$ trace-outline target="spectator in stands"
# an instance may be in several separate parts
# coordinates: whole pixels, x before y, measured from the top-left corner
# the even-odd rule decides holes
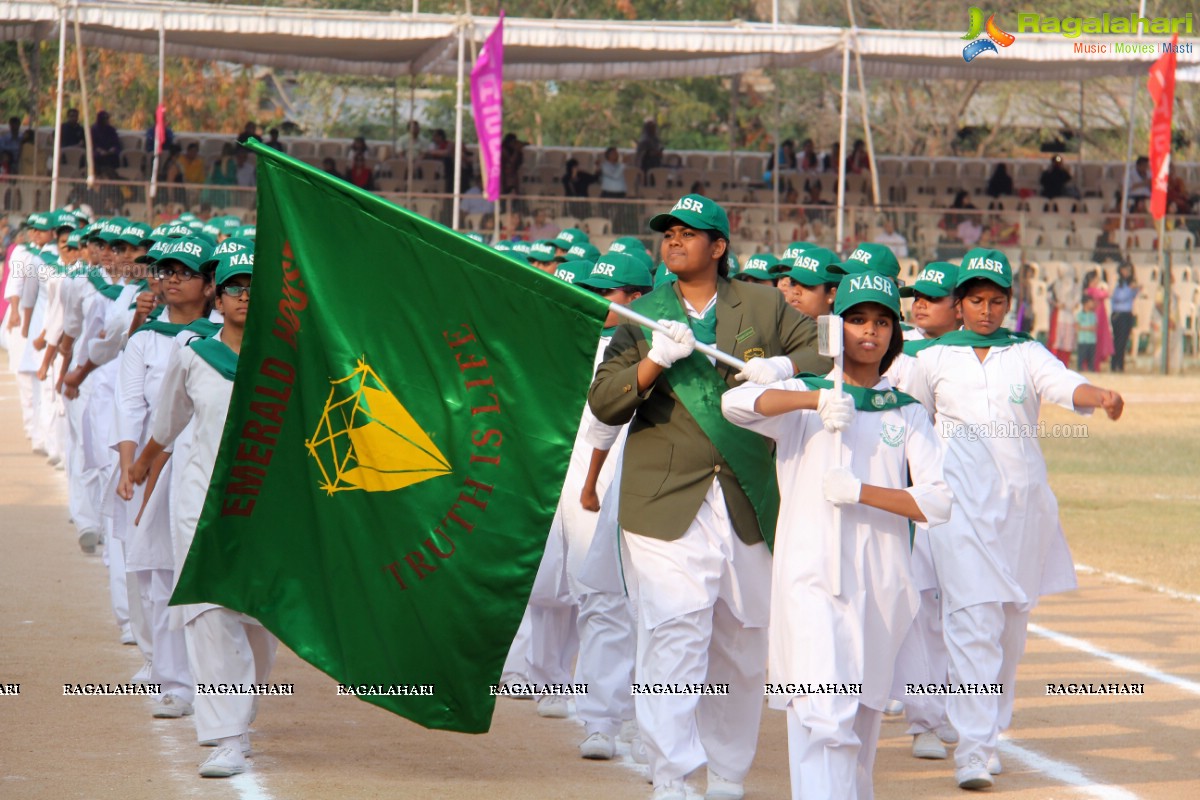
[[[347,158],[353,160],[356,155],[362,155],[365,159],[370,149],[364,137],[360,136],[354,138],[346,154]]]
[[[204,161],[199,154],[199,142],[189,142],[186,146],[185,152],[180,158],[180,163],[184,183],[193,184],[201,184],[205,182],[205,166]]]
[[[1066,196],[1078,196],[1077,191],[1069,185],[1073,179],[1063,165],[1063,158],[1059,155],[1055,155],[1051,158],[1049,167],[1043,171],[1040,177],[1041,195],[1048,199],[1053,199]]]
[[[346,177],[349,182],[358,187],[370,191],[374,191],[375,187],[374,178],[372,170],[366,161],[365,155],[360,152],[356,152],[352,157],[351,162],[351,166]]]
[[[1132,206],[1126,221],[1126,229],[1131,231],[1145,228],[1152,227],[1153,223],[1149,213],[1149,197],[1140,197],[1132,200]]]
[[[494,204],[488,201],[484,195],[479,181],[475,180],[467,191],[463,195],[460,202],[460,209],[462,214],[467,215],[477,214],[484,215],[494,210]]]
[[[892,217],[888,216],[883,219],[881,232],[877,233],[873,241],[888,247],[898,259],[908,257],[908,247],[906,237],[897,231]]]
[[[820,157],[816,151],[814,141],[810,138],[806,138],[802,144],[802,149],[798,159],[798,168],[807,172],[814,172],[821,170],[821,162]]]
[[[1017,275],[1018,279],[1012,299],[1012,304],[1016,309],[1016,330],[1024,333],[1031,334],[1035,324],[1035,315],[1033,310],[1034,288],[1033,284],[1034,270],[1030,264],[1023,262]]]
[[[1098,365],[1096,357],[1097,350],[1098,324],[1098,317],[1096,309],[1096,301],[1090,297],[1083,297],[1081,309],[1075,314],[1077,337],[1078,371],[1098,371]]]
[[[597,175],[599,179],[601,188],[601,197],[608,198],[627,198],[628,189],[625,177],[625,167],[621,160],[619,150],[614,146],[610,146],[606,150],[602,159],[597,164]]]
[[[689,191],[693,194],[706,194],[708,184],[702,180],[698,180],[693,183],[691,188]]]
[[[214,161],[206,182],[210,186],[235,186],[238,182],[238,166],[235,155],[235,144],[226,142],[223,146],[220,157]],[[229,205],[229,193],[223,189],[205,188],[201,194],[201,202],[216,207],[223,207]]]
[[[986,194],[993,198],[998,198],[1002,196],[1008,196],[1014,194],[1014,186],[1012,178],[1008,173],[1006,164],[1002,163],[997,163],[989,179],[986,190]]]
[[[964,247],[969,248],[973,247],[981,241],[983,230],[976,217],[969,215],[963,215],[955,229],[955,234],[958,240]]]
[[[454,192],[454,149],[447,137],[444,129],[436,129],[432,136],[432,145],[425,157],[440,160],[443,166],[444,190],[448,195]]]
[[[822,171],[827,172],[837,172],[839,168],[840,150],[840,142],[834,142],[831,146],[830,151],[822,157]]]
[[[1119,217],[1113,216],[1105,219],[1103,231],[1096,239],[1092,256],[1093,262],[1102,263],[1106,261],[1121,262],[1123,258],[1121,244],[1119,240],[1119,230],[1120,222]]]
[[[159,175],[160,183],[167,184],[168,188],[164,195],[167,202],[182,203],[186,204],[186,192],[180,185],[185,182],[183,167],[181,163],[181,149],[178,144],[173,143],[165,153],[165,160],[160,164]]]
[[[20,145],[21,141],[20,132],[20,127],[21,121],[20,117],[13,116],[9,120],[9,131],[0,136],[0,151],[6,152],[10,154],[11,162],[14,167],[18,164],[20,157]]]
[[[281,153],[286,153],[286,145],[279,140],[279,129],[273,127],[268,132],[269,137],[265,144]]]
[[[251,139],[261,141],[258,131],[258,127],[256,123],[252,121],[248,121],[245,125],[243,131],[237,136],[237,141],[240,145]]]
[[[550,217],[548,209],[542,207],[537,209],[531,222],[524,234],[527,241],[534,241],[546,239],[554,239],[560,231],[560,226],[556,225]]]
[[[1124,372],[1124,359],[1129,346],[1130,336],[1136,321],[1133,312],[1134,301],[1140,291],[1140,287],[1137,282],[1132,264],[1124,260],[1118,269],[1118,282],[1112,293],[1111,300],[1111,320],[1113,340],[1113,351],[1111,361],[1111,372]]]
[[[152,123],[147,129],[145,133],[145,152],[152,155],[155,151],[156,131],[157,123]],[[172,129],[164,117],[164,140],[162,146],[162,152],[165,153],[174,145],[174,134]]]
[[[408,136],[400,146],[398,153],[402,152],[405,158],[415,162],[419,160],[423,154],[423,147],[420,140],[420,123],[414,119],[409,121],[408,126]]]
[[[1103,271],[1099,269],[1086,273],[1081,301],[1086,306],[1088,299],[1093,300],[1096,317],[1095,324],[1095,336],[1094,369],[1100,372],[1101,365],[1110,358],[1114,351],[1112,330],[1107,309],[1107,301],[1110,295]]]
[[[325,172],[338,178],[345,178],[338,169],[335,159],[331,157],[324,157],[322,164],[322,168]]]
[[[11,152],[7,150],[0,150],[0,177],[7,178],[15,173],[15,165],[13,161]],[[6,207],[11,206],[7,202]]]
[[[1139,156],[1136,160],[1134,166],[1128,170],[1126,179],[1129,186],[1130,207],[1137,198],[1150,198],[1152,191],[1152,178],[1150,172],[1150,163],[1147,156]]]
[[[998,214],[991,214],[985,220],[985,227],[980,241],[984,246],[998,248],[1006,247],[1018,244],[1019,240],[1020,225],[1018,221],[1010,221]]]
[[[64,148],[83,145],[85,142],[85,132],[83,127],[79,121],[79,109],[71,108],[67,112],[65,121],[61,124],[61,147]]]
[[[249,151],[240,147],[235,150],[234,160],[236,167],[236,185],[244,187],[252,187],[256,185],[256,173],[255,162],[251,160]]]
[[[863,140],[855,140],[850,154],[847,158],[846,168],[848,173],[853,174],[858,174],[869,172],[871,168],[868,154],[865,147]]]
[[[118,131],[110,122],[110,117],[108,111],[102,110],[97,115],[96,120],[91,129],[94,168],[98,176],[113,179],[118,178],[117,171],[120,167],[120,161],[122,145]]]
[[[577,159],[572,158],[567,160],[564,174],[561,179],[565,197],[588,198],[588,188],[598,180],[598,175],[581,170]],[[575,202],[568,205],[569,215],[577,217],[588,217],[588,203]]]
[[[1173,213],[1183,215],[1188,215],[1192,213],[1194,203],[1192,197],[1183,180],[1172,163],[1169,169],[1167,192],[1168,213]]]
[[[524,149],[528,143],[519,139],[515,133],[511,132],[505,135],[501,145],[500,190],[502,195],[519,195],[521,187],[521,171],[524,161]]]
[[[641,171],[643,183],[646,183],[646,176],[649,170],[661,166],[663,162],[663,146],[658,134],[657,123],[652,119],[645,119],[642,132],[638,140],[635,155],[635,163]]]
[[[777,153],[773,153],[769,156],[766,169],[763,178],[764,183],[770,184],[774,181],[773,172],[775,168],[777,154],[780,167],[781,173],[794,172],[798,170],[798,161],[794,141],[786,138],[781,144]]]

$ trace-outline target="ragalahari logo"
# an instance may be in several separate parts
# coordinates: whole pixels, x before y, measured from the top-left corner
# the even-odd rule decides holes
[[[355,369],[344,378],[331,380],[331,390],[316,431],[306,445],[310,455],[317,461],[323,478],[321,486],[329,495],[345,490],[391,491],[453,473],[450,464],[428,435],[364,360],[359,360]]]
[[[967,33],[961,38],[970,42],[963,49],[964,60],[968,63],[978,56],[985,52],[993,52],[998,53],[997,44],[1001,47],[1010,47],[1015,41],[1015,36],[999,28],[996,23],[995,14],[991,14],[984,23],[984,13],[979,7],[970,7],[969,12],[969,24]],[[978,40],[979,35],[986,32],[987,38]]]

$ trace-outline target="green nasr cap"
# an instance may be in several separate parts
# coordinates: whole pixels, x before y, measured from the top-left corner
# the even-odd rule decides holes
[[[593,245],[589,242],[583,242],[574,245],[567,251],[567,260],[580,260],[595,263],[600,257],[600,251]]]
[[[809,287],[814,287],[828,284],[839,285],[843,274],[831,272],[831,267],[840,264],[838,257],[833,251],[823,247],[812,246],[802,251],[793,262],[793,267],[785,274],[793,281]]]
[[[891,310],[898,319],[900,315],[899,288],[892,278],[870,271],[859,271],[844,276],[839,284],[834,304],[834,313],[840,315],[857,305],[865,303],[877,303]]]
[[[229,253],[222,257],[215,270],[215,284],[219,287],[235,276],[252,274],[254,263],[254,252],[244,251]]]
[[[576,228],[565,228],[551,241],[557,247],[564,250],[570,250],[571,247],[577,244],[586,243],[590,242],[589,238],[585,232]]]
[[[778,265],[778,261],[772,253],[759,253],[751,256],[736,274],[735,278],[744,279],[751,278],[766,281],[772,281],[776,278],[772,270]]]
[[[780,258],[780,265],[793,264],[796,257],[806,250],[816,246],[812,243],[804,241],[795,241],[788,245]]]
[[[699,194],[689,194],[680,199],[669,212],[656,215],[649,222],[649,229],[658,232],[664,232],[673,225],[682,224],[695,230],[716,232],[727,240],[731,232],[727,213],[716,201]]]
[[[598,259],[588,272],[580,276],[574,283],[592,289],[613,289],[627,286],[648,287],[652,285],[653,279],[648,268],[633,255],[611,251]],[[567,262],[572,264],[587,262]]]
[[[1006,255],[999,250],[984,248],[975,248],[968,251],[963,257],[959,268],[956,286],[960,286],[973,278],[984,278],[1004,288],[1011,288],[1013,276],[1011,266]]]
[[[895,255],[887,246],[876,243],[860,243],[839,266],[829,268],[833,272],[840,272],[844,274],[853,274],[857,272],[869,271],[885,276],[894,280],[899,276],[900,268]]]
[[[901,297],[910,297],[918,293],[931,298],[941,298],[950,295],[954,290],[958,274],[958,267],[951,263],[934,261],[927,264],[921,271],[912,285],[901,287],[900,291]]]
[[[586,274],[588,269],[591,265],[587,261],[581,260],[565,261],[557,266],[553,274],[559,279],[572,284],[576,284],[581,277]]]
[[[539,240],[530,245],[528,257],[531,261],[535,261],[544,263],[556,260],[556,249],[553,240]]]

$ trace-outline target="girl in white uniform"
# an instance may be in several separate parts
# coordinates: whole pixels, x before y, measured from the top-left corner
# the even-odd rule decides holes
[[[882,715],[890,691],[894,659],[916,611],[918,599],[910,574],[907,518],[941,523],[948,515],[951,496],[942,476],[942,448],[925,412],[914,399],[895,391],[881,374],[901,348],[898,289],[892,279],[869,271],[849,274],[840,283],[834,310],[844,319],[844,381],[853,398],[831,392],[831,381],[807,377],[765,386],[742,386],[725,393],[722,410],[730,421],[774,439],[782,502],[775,542],[769,634],[768,703],[787,712],[792,798],[872,798],[872,770]],[[840,527],[835,525],[834,505],[842,506]],[[911,466],[913,486],[907,486],[907,467]]]
[[[120,471],[117,493],[133,514],[126,544],[126,569],[134,576],[148,622],[154,656],[151,673],[152,681],[163,688],[152,715],[159,718],[175,718],[191,714],[195,688],[190,674],[183,631],[169,626],[168,604],[174,583],[175,565],[168,506],[170,470],[168,465],[158,477],[163,489],[145,498],[140,487],[133,487],[129,472],[135,453],[147,440],[151,413],[158,400],[167,363],[179,347],[175,337],[186,329],[200,335],[215,333],[217,326],[206,319],[207,307],[212,295],[211,276],[201,273],[200,266],[208,258],[211,248],[195,239],[180,239],[157,243],[142,260],[152,264],[166,308],[157,318],[145,323],[130,336],[122,355],[117,386],[116,446]]]
[[[172,530],[177,564],[183,564],[198,523],[214,467],[231,396],[238,352],[241,346],[249,300],[252,259],[245,251],[226,255],[215,271],[216,305],[224,316],[224,326],[213,338],[194,341],[171,356],[150,428],[151,438],[130,469],[132,483],[142,484],[156,460],[190,422],[193,426],[193,436],[185,462],[175,466],[182,471],[177,492],[170,501],[174,510]],[[253,618],[210,603],[182,607],[191,673],[198,684],[252,685],[266,682],[279,642]],[[256,709],[253,697],[243,694],[198,694],[195,703],[195,722],[199,742],[216,741],[217,747],[199,769],[201,777],[227,777],[244,772],[249,745],[248,731]]]
[[[1118,393],[1089,385],[1083,377],[1067,369],[1042,345],[1000,327],[1011,303],[1012,269],[1000,251],[975,248],[963,257],[955,289],[965,328],[932,341],[918,353],[909,389],[935,416],[935,425],[946,444],[945,473],[955,497],[951,517],[946,524],[930,527],[930,543],[942,600],[944,632],[953,680],[959,684],[1003,685],[1003,694],[961,693],[948,698],[948,716],[961,738],[955,753],[957,785],[975,790],[991,786],[1002,767],[996,754],[998,736],[1011,722],[1017,664],[1023,652],[1029,613],[1043,595],[1076,588],[1075,574],[1037,440],[1040,403],[1049,401],[1085,414],[1101,406],[1113,420],[1120,417],[1124,402]]]

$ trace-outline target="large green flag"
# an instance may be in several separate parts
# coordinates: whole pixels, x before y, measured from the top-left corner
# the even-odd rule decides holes
[[[258,159],[258,229],[252,301],[226,426],[204,510],[172,603],[212,602],[254,616],[302,657],[347,686],[416,686],[428,694],[362,697],[427,727],[486,732],[495,703],[492,691],[526,605],[565,475],[608,303],[601,299],[255,142]]]

